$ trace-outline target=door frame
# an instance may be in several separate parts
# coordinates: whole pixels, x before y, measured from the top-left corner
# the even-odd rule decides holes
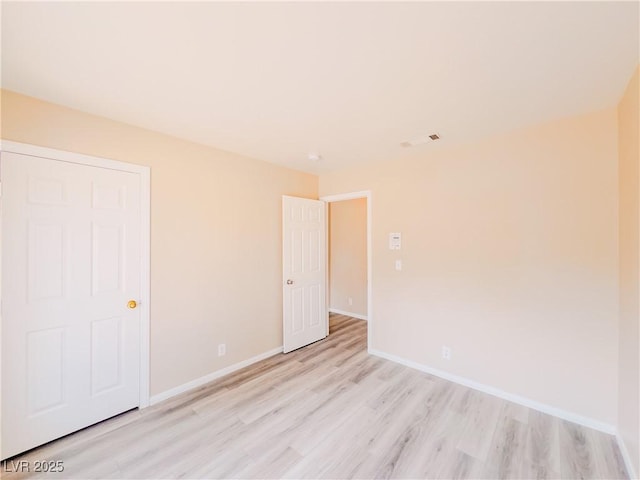
[[[367,202],[367,304],[367,349],[370,354],[371,348],[374,316],[373,311],[372,284],[372,194],[371,190],[360,191],[322,196],[319,198],[328,204],[334,202],[356,199],[366,198]],[[330,239],[329,238],[329,209],[327,208],[326,220],[327,224],[326,233],[327,237],[326,244],[327,252],[326,256],[327,280],[327,313],[329,310],[329,277],[328,270],[330,261],[329,256]]]
[[[139,174],[141,181],[140,201],[141,215],[141,247],[140,270],[141,274],[140,283],[140,345],[139,408],[149,407],[149,386],[150,376],[149,372],[150,364],[149,352],[150,324],[150,184],[150,167],[104,158],[97,157],[27,144],[2,140],[0,144],[0,151],[38,157],[71,163]],[[2,312],[0,308],[0,339],[2,328]],[[0,303],[1,299],[1,267],[0,269]],[[1,188],[0,191],[0,216],[2,211],[1,202]],[[0,177],[0,188],[3,181]]]

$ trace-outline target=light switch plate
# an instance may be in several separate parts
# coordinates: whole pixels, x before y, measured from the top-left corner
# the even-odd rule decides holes
[[[396,232],[394,233],[390,233],[389,236],[389,249],[392,250],[400,250],[401,248],[401,234],[400,232]]]

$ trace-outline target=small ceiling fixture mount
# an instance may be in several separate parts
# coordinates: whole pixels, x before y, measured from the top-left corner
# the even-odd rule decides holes
[[[308,156],[308,160],[312,161],[313,162],[319,162],[322,158],[322,156],[316,153],[309,153]]]

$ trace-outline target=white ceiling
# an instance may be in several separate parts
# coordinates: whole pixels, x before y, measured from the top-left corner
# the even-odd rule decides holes
[[[187,3],[173,2],[39,3],[2,3],[2,87],[89,112],[297,169],[320,173],[362,163],[400,158],[524,126],[616,105],[639,59],[639,2],[543,2],[367,3]],[[400,142],[436,132],[443,137],[436,143],[402,149]],[[324,159],[316,164],[306,159],[309,152],[318,152]]]

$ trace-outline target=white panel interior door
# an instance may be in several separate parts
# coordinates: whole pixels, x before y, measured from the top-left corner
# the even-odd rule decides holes
[[[283,330],[284,334],[283,343],[285,353],[312,343],[326,337],[328,332],[328,320],[326,302],[326,235],[325,202],[287,196],[283,196]]]
[[[1,157],[2,199],[2,447],[2,458],[6,458],[135,407],[139,404],[140,334],[140,315],[138,308],[128,308],[128,301],[140,299],[141,213],[140,193],[141,181],[139,174],[4,152]]]

